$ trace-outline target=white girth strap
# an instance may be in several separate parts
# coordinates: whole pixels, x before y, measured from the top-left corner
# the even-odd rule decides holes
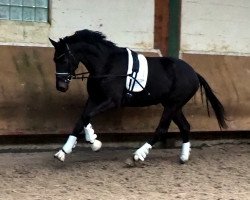
[[[142,91],[145,87],[147,82],[148,74],[148,64],[146,59],[144,55],[140,54],[138,54],[139,67],[139,71],[138,71],[136,79],[141,85],[138,84],[134,79],[128,76],[126,80],[126,87],[130,92],[130,82],[134,82],[135,81],[135,84],[132,92],[138,92]],[[132,55],[131,50],[127,48],[128,56],[128,67],[127,74],[132,74],[133,64],[133,59]]]

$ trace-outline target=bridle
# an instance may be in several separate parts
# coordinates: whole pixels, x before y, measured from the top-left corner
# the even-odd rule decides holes
[[[141,84],[137,79],[132,76],[132,72],[131,74],[119,75],[103,75],[89,76],[90,73],[88,72],[77,73],[77,75],[74,71],[73,73],[69,72],[56,72],[56,77],[62,80],[66,83],[68,83],[73,79],[80,79],[83,81],[84,79],[88,79],[92,78],[96,79],[107,78],[112,78],[123,77],[125,78],[129,76],[130,77],[134,79],[136,83],[138,83],[142,89],[143,88],[150,96],[150,94]],[[78,63],[75,57],[70,49],[68,44],[66,43],[65,42],[66,48],[67,50],[63,53],[54,59],[56,60],[60,59],[62,57],[67,55],[67,54],[73,58],[75,64],[77,65]],[[67,63],[71,65],[70,68],[71,69],[75,66],[71,63],[69,58],[67,56]]]
[[[72,80],[70,79],[82,79],[87,78],[89,77],[84,75],[89,74],[89,72],[85,72],[76,74],[71,72],[56,72],[55,74],[57,78],[61,79],[62,80],[66,83],[68,83]],[[67,57],[67,64],[71,66],[70,67],[71,71],[73,67],[78,64],[78,63],[75,57],[70,49],[68,44],[66,42],[66,48],[67,50],[63,53],[54,59],[57,60],[61,58],[61,57],[69,55],[69,56],[73,58],[74,62],[74,64],[71,63],[69,57]],[[79,77],[80,76],[82,77]]]
[[[72,80],[70,79],[82,79],[80,80],[91,78],[100,78],[117,77],[126,77],[131,75],[108,75],[92,76],[90,77],[88,72],[77,73],[77,74],[73,72],[74,73],[68,72],[55,72],[57,78],[64,80],[64,82],[68,83]],[[57,60],[64,56],[68,55],[73,58],[74,62],[74,64],[71,63],[68,57],[67,58],[67,63],[70,64],[70,69],[71,69],[75,66],[73,65],[78,63],[75,57],[70,49],[68,44],[66,43],[65,42],[66,47],[66,51],[54,59]]]

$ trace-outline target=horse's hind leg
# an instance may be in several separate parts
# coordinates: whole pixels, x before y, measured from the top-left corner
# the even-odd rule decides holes
[[[190,148],[191,146],[189,141],[190,125],[186,118],[181,110],[180,111],[176,113],[176,114],[173,118],[174,123],[177,125],[180,131],[182,139],[183,142],[182,147],[180,158],[180,162],[183,163],[187,162],[189,159],[191,148]]]
[[[134,153],[134,160],[139,160],[144,161],[144,160],[148,154],[150,149],[152,148],[154,144],[164,137],[168,130],[173,116],[176,109],[173,107],[169,107],[165,106],[164,109],[161,119],[153,137],[146,143],[141,147]]]

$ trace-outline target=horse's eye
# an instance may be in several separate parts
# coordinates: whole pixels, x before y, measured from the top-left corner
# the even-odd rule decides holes
[[[54,61],[60,63],[66,62],[66,58],[65,55],[61,55],[61,56],[56,57],[55,56]]]

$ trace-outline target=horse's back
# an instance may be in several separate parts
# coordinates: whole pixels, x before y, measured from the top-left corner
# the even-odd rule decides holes
[[[151,58],[147,58],[149,65],[149,75],[150,73],[149,79],[153,77],[153,79],[157,79],[163,81],[168,78],[171,81],[177,81],[181,83],[179,84],[186,84],[186,82],[190,82],[195,85],[199,84],[198,78],[196,73],[192,66],[182,60],[177,58],[167,57],[162,57],[158,58],[158,57]]]

